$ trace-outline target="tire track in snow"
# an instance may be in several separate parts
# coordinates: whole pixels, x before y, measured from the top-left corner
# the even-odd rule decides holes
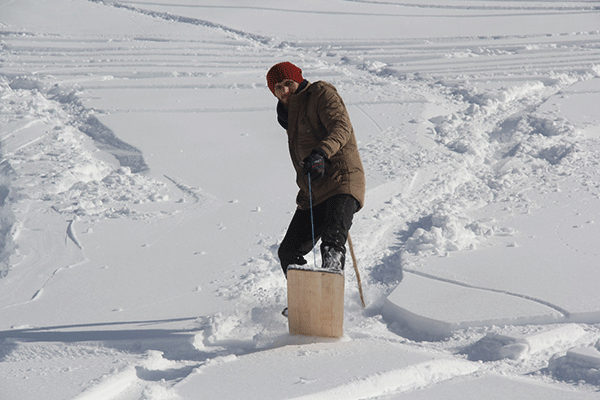
[[[467,288],[497,293],[520,298],[537,303],[555,310],[562,314],[566,318],[570,318],[571,313],[565,309],[549,302],[530,296],[508,291],[499,289],[495,289],[487,287],[478,286],[450,279],[444,278],[412,269],[403,268],[403,272],[411,273],[425,278],[442,282]]]
[[[564,33],[562,34],[543,34],[535,33],[520,35],[481,36],[475,37],[464,36],[388,39],[335,39],[327,40],[319,39],[307,40],[293,46],[307,48],[319,46],[335,49],[343,64],[367,71],[383,79],[398,79],[406,81],[414,77],[425,78],[441,78],[446,82],[450,79],[466,79],[503,81],[544,79],[548,82],[559,73],[576,74],[586,70],[591,72],[600,56],[598,49],[600,31]]]
[[[418,2],[412,3],[401,3],[379,0],[341,0],[352,3],[362,3],[382,5],[387,5],[395,7],[404,7],[426,9],[460,10],[469,11],[515,11],[520,13],[511,15],[523,16],[523,11],[545,11],[555,13],[555,12],[568,13],[595,12],[600,12],[600,7],[596,6],[578,5],[566,5],[538,6],[524,5],[523,2],[515,6],[508,5],[503,1],[495,1],[501,5],[490,5],[488,4],[479,6],[475,5],[461,5],[453,4],[449,5],[439,4],[418,4]],[[462,18],[470,16],[467,15],[461,14],[455,16]],[[503,16],[505,15],[495,13],[491,16]],[[544,15],[547,13],[539,14],[535,14],[529,13],[526,15]],[[478,14],[473,17],[479,17],[486,16]],[[553,3],[547,1],[545,3]]]
[[[128,5],[123,3],[101,0],[87,0],[94,3],[95,3],[113,7],[123,9],[143,15],[168,21],[206,27],[223,31],[227,33],[235,35],[263,45],[268,44],[272,41],[272,38],[246,32],[228,27],[224,25],[205,20],[190,17],[174,15],[169,13],[149,10]]]
[[[462,6],[453,4],[451,5],[441,5],[410,3],[402,3],[368,0],[343,0],[352,3],[360,3],[373,4],[385,6],[427,9],[457,10],[474,11],[515,11],[519,13],[511,14],[494,14],[489,16],[522,16],[524,11],[528,12],[527,16],[534,15],[556,14],[558,11],[562,14],[580,13],[600,10],[600,7],[583,5],[541,6],[533,6],[520,4],[516,6],[504,5],[493,6],[489,5],[481,6],[468,5]],[[224,5],[182,4],[158,3],[143,1],[126,1],[127,4],[189,8],[221,9],[270,11],[280,13],[309,14],[334,15],[350,15],[384,17],[392,17],[403,16],[406,14],[390,13],[358,12],[339,10],[332,11],[309,9],[293,9],[246,5],[238,5],[234,6]],[[470,17],[470,15],[446,15],[443,17]],[[418,15],[410,14],[410,17],[422,17],[429,18],[431,15]],[[472,17],[484,17],[488,15],[477,14]],[[532,11],[544,12],[542,13],[533,13]]]

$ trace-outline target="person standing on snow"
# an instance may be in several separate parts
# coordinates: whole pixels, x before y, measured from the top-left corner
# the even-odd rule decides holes
[[[364,206],[365,182],[364,170],[358,150],[356,138],[344,102],[333,85],[322,81],[311,83],[303,78],[301,69],[289,62],[283,62],[273,66],[266,75],[269,90],[279,99],[277,106],[277,118],[280,125],[287,131],[290,156],[297,175],[296,181],[300,189],[296,199],[298,206],[278,251],[282,268],[286,277],[288,265],[303,265],[308,262],[303,257],[313,249],[313,222],[314,226],[314,241],[321,240],[322,268],[343,270],[345,263],[346,244],[354,213]],[[313,216],[311,224],[311,203]]]

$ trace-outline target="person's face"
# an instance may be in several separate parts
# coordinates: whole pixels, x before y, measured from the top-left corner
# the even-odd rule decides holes
[[[298,82],[288,79],[281,81],[274,86],[274,94],[283,104],[287,105],[291,96],[295,93],[299,86]]]

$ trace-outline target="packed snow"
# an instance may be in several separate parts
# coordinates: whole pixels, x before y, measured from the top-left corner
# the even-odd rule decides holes
[[[0,400],[261,399],[595,399],[600,394],[600,254],[598,250],[600,202],[600,1],[362,1],[208,1],[0,0]],[[298,64],[309,81],[325,80],[336,86],[349,109],[367,176],[367,205],[356,215],[351,232],[366,303],[363,310],[350,257],[346,268],[344,337],[338,340],[288,335],[287,320],[280,314],[287,303],[285,282],[276,253],[295,207],[296,190],[284,132],[275,120],[276,100],[266,87],[265,72],[280,60]]]

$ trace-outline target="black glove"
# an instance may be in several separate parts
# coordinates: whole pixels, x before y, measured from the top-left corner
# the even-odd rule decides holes
[[[311,151],[310,155],[303,160],[303,173],[309,175],[311,180],[315,182],[319,180],[324,176],[325,172],[325,165],[326,161],[329,161],[326,156],[326,154],[321,148],[316,148]]]

